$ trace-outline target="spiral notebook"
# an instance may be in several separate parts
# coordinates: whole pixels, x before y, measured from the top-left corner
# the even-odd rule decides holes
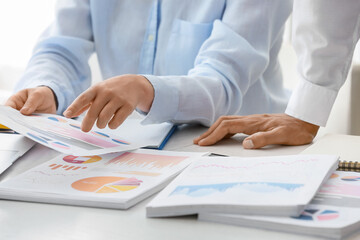
[[[328,134],[318,140],[308,148],[301,153],[304,154],[328,154],[341,156],[340,157],[337,171],[351,171],[360,172],[360,136],[349,135],[333,134]]]

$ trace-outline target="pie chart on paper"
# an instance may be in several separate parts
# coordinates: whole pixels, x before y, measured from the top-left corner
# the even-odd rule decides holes
[[[291,217],[293,218],[301,220],[312,221],[324,221],[331,220],[335,219],[339,217],[339,212],[334,210],[330,210],[324,209],[326,210],[312,209],[305,209],[303,213],[298,217]]]
[[[96,155],[92,156],[78,156],[68,155],[63,158],[64,161],[69,163],[76,164],[85,164],[97,162],[101,160],[102,159],[101,157]]]
[[[72,183],[72,188],[81,191],[99,193],[113,193],[127,191],[135,189],[141,185],[142,181],[135,178],[118,177],[106,176],[96,177],[85,178]]]

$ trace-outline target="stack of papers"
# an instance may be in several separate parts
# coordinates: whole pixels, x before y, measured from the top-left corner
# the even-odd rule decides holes
[[[360,227],[360,173],[335,171],[331,176],[329,180],[322,186],[310,205],[309,204],[300,216],[288,218],[256,216],[251,216],[236,214],[208,213],[199,213],[199,220],[251,227],[295,233],[311,235],[335,239],[340,239],[357,231]]]
[[[130,152],[114,153],[103,155],[84,156],[82,157],[70,155],[61,155],[43,164],[29,170],[0,184],[0,198],[7,199],[61,204],[85,206],[108,208],[126,209],[130,207],[161,189],[174,177],[189,164],[192,162],[191,157],[199,157],[205,153],[172,152],[152,150],[144,150]]]
[[[310,204],[300,216],[291,218],[287,217],[271,217],[249,216],[233,214],[205,213],[199,213],[199,220],[213,222],[250,227],[260,228],[285,232],[296,233],[303,235],[311,235],[333,239],[341,239],[356,231],[360,228],[360,209],[356,208],[340,207],[328,205],[322,205]]]
[[[233,213],[253,215],[280,216],[299,216],[315,195],[322,183],[328,179],[333,171],[337,168],[338,157],[330,155],[294,155],[292,156],[262,157],[258,158],[220,157],[202,157],[193,163],[148,204],[146,209],[148,217],[161,217],[185,215],[203,213]]]

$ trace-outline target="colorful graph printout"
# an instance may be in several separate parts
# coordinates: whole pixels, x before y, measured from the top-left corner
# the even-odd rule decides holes
[[[2,123],[8,126],[15,131],[26,136],[39,143],[66,154],[71,154],[81,156],[94,155],[98,155],[116,152],[122,152],[136,149],[147,145],[146,141],[133,144],[123,139],[112,131],[107,132],[96,128],[89,132],[83,132],[80,127],[81,123],[75,120],[66,118],[58,115],[48,114],[37,114],[29,116],[22,115],[20,112],[12,108],[5,106],[0,106],[0,119]]]
[[[81,128],[80,124],[69,123],[69,127],[70,126],[77,129],[81,129]]]
[[[237,183],[229,183],[219,184],[199,185],[179,186],[169,195],[185,195],[193,197],[201,197],[209,195],[220,192],[225,192],[231,189],[235,190],[237,189],[241,189],[253,192],[266,193],[272,193],[285,190],[290,192],[294,190],[303,186],[303,184],[276,183],[260,182],[241,182]]]
[[[66,144],[59,142],[51,142],[50,144],[55,147],[58,148],[66,149],[70,149],[70,146]]]
[[[27,133],[27,135],[31,138],[35,140],[37,140],[43,143],[47,144],[49,140],[49,139],[43,136],[31,133]]]
[[[93,177],[82,179],[73,183],[71,186],[75,189],[81,191],[91,192],[98,193],[115,193],[119,192],[132,190],[138,187],[139,187],[142,182],[142,181],[135,178],[115,177],[107,176],[103,176],[105,177]]]
[[[360,196],[360,175],[359,173],[347,172],[343,172],[337,171],[337,172],[333,174],[331,178],[326,182],[324,184],[319,191],[319,193],[323,194],[327,194],[340,196],[345,197],[354,197],[359,198]]]
[[[360,176],[345,176],[341,178],[341,180],[346,181],[353,181],[351,182],[356,181],[360,181]]]
[[[116,143],[121,144],[129,145],[130,143],[123,140],[116,139],[112,139],[112,141]]]
[[[101,160],[103,159],[101,157],[96,155],[94,156],[82,156],[84,157],[78,156],[68,155],[63,158],[64,161],[69,163],[76,164],[85,164],[97,162]]]
[[[153,172],[137,171],[128,171],[124,172],[116,172],[122,174],[136,175],[145,176],[149,176],[154,177],[159,176],[162,174],[158,172]]]
[[[73,170],[83,169],[87,169],[87,167],[72,166],[70,165],[55,164],[52,164],[48,166],[52,169],[50,170],[63,169],[67,171],[71,170],[75,171]]]
[[[330,176],[330,180],[331,179],[339,177],[339,175],[335,173],[334,173]]]
[[[293,218],[301,220],[312,221],[324,221],[333,220],[339,217],[339,213],[338,211],[330,210],[309,209],[307,209],[298,217],[293,217]]]
[[[116,164],[118,165],[129,166],[144,167],[160,169],[168,167],[172,167],[177,165],[187,158],[188,157],[178,156],[171,156],[157,155],[149,154],[135,153],[127,152],[109,161],[106,165]]]
[[[48,117],[49,120],[54,120],[52,121],[66,123],[67,121],[67,120],[61,117],[53,116],[52,117]]]
[[[106,134],[98,131],[92,131],[92,132],[94,135],[106,138],[109,138],[109,135]]]

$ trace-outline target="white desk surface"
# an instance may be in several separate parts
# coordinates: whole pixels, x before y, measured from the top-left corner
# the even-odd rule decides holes
[[[114,210],[95,208],[79,207],[23,202],[0,200],[0,239],[19,240],[17,239],[55,240],[69,239],[74,240],[82,239],[86,240],[99,239],[127,239],[131,240],[188,239],[224,240],[231,239],[270,239],[283,240],[318,239],[318,238],[264,230],[196,221],[196,217],[187,217],[150,219],[145,217],[145,207],[151,197],[128,210]],[[166,146],[165,150],[188,151],[206,151],[235,156],[259,156],[297,154],[309,146],[288,147],[276,146],[259,150],[244,150],[241,145],[242,135],[223,141],[215,146],[207,147],[200,147],[192,144],[192,139],[207,129],[196,126],[185,126],[175,133]],[[21,159],[20,159],[4,174],[0,177],[0,181],[14,176],[55,156],[57,153],[42,146],[37,145]],[[359,234],[348,239],[360,239]]]

